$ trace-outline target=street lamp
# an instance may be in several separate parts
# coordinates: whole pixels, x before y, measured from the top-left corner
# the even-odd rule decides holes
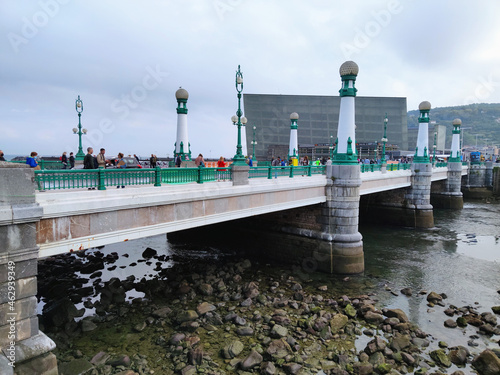
[[[383,150],[381,160],[381,164],[385,164],[387,163],[386,158],[386,145],[387,141],[388,141],[386,132],[387,130],[387,124],[388,122],[387,113],[385,114],[384,125],[384,134],[382,139],[381,140],[383,144]]]
[[[242,154],[241,133],[241,126],[245,125],[247,121],[246,117],[242,117],[241,104],[241,93],[243,89],[243,76],[240,70],[240,65],[238,65],[238,70],[236,73],[235,84],[237,92],[238,102],[238,109],[235,116],[234,114],[231,119],[234,125],[238,125],[238,133],[236,153],[233,159],[233,165],[246,165],[244,155]]]
[[[74,128],[72,129],[74,134],[78,134],[79,138],[79,146],[78,151],[75,157],[76,160],[83,160],[85,156],[85,155],[82,149],[82,142],[81,138],[82,134],[86,134],[87,133],[87,129],[82,130],[81,123],[81,114],[83,111],[83,102],[80,98],[79,94],[76,100],[75,104],[75,108],[78,114],[79,121],[78,128]]]
[[[434,136],[433,151],[433,160],[432,165],[435,166],[436,164],[436,149],[437,147],[436,142],[437,136],[437,132],[434,132]]]
[[[251,143],[253,147],[252,156],[252,158],[254,162],[256,161],[255,156],[255,145],[257,145],[257,141],[255,139],[255,134],[256,126],[253,126],[253,139]]]
[[[330,160],[333,160],[333,135],[331,135],[330,138]]]

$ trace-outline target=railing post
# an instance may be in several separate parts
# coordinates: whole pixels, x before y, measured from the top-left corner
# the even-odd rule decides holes
[[[289,177],[292,178],[293,178],[293,174],[294,176],[293,172],[293,168],[295,167],[291,166],[290,165],[290,170]]]
[[[268,179],[272,179],[272,166],[269,166],[268,169],[268,177],[267,177]]]
[[[155,180],[154,185],[155,187],[160,186],[161,186],[161,168],[158,166],[156,166],[155,169],[154,182]]]
[[[45,169],[45,164],[43,159],[41,159],[39,165],[40,163],[40,169],[43,170]]]
[[[198,176],[197,183],[203,183],[203,174],[202,167],[200,164],[198,167]]]
[[[106,190],[105,183],[105,170],[103,167],[99,167],[98,170],[98,190]]]
[[[312,165],[309,165],[308,168],[308,176],[311,177],[312,175]]]

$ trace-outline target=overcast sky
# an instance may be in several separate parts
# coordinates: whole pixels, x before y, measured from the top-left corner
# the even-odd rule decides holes
[[[420,101],[427,100],[435,107],[469,104],[476,102],[500,102],[500,2],[488,0],[468,1],[410,1],[258,0],[139,0],[104,1],[46,0],[34,1],[0,0],[0,91],[0,148],[7,154],[27,154],[33,150],[42,155],[59,155],[64,151],[77,151],[78,137],[71,131],[79,123],[74,102],[79,94],[84,104],[81,124],[90,131],[83,137],[83,146],[105,147],[109,156],[122,152],[126,154],[172,156],[176,135],[176,108],[175,91],[181,86],[189,92],[188,134],[193,154],[203,153],[207,157],[232,157],[236,150],[236,127],[229,121],[237,108],[235,73],[240,63],[244,79],[244,93],[306,95],[337,95],[340,87],[339,67],[345,60],[354,60],[359,66],[357,85],[359,96],[398,96],[407,98],[408,110],[417,109]]]

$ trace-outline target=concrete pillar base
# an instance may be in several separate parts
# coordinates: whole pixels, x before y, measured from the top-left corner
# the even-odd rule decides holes
[[[15,342],[15,368],[10,364],[12,360],[8,351],[7,356],[0,354],[0,374],[30,375],[34,374],[45,375],[58,375],[58,370],[56,356],[51,352],[56,346],[54,342],[43,333],[40,330],[38,334],[27,339]]]
[[[493,192],[489,189],[484,187],[475,187],[467,186],[461,189],[465,198],[470,199],[482,199],[489,198],[493,196]]]
[[[448,193],[444,192],[446,193],[431,194],[431,202],[432,206],[436,208],[449,209],[463,209],[463,193]]]
[[[233,164],[231,165],[233,186],[242,185],[248,185],[249,183],[249,168],[251,168],[247,165],[237,166]]]

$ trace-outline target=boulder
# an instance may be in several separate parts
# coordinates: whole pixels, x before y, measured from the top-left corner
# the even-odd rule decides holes
[[[222,353],[224,357],[224,358],[229,359],[235,358],[237,356],[242,352],[244,348],[244,344],[240,341],[238,340],[234,340],[230,342],[222,349]]]
[[[431,352],[430,351],[430,356],[438,365],[446,367],[451,367],[451,361],[444,350],[442,349],[438,349]]]
[[[500,358],[497,357],[493,351],[486,349],[476,357],[474,359],[472,362],[472,366],[482,375],[496,375],[500,374]]]
[[[407,316],[403,310],[399,309],[388,309],[385,311],[384,312],[387,317],[397,318],[401,322],[407,323],[409,320]]]
[[[262,363],[263,359],[262,355],[260,355],[257,351],[253,350],[252,350],[247,357],[240,362],[240,366],[242,370],[246,371],[251,369],[256,366]]]

